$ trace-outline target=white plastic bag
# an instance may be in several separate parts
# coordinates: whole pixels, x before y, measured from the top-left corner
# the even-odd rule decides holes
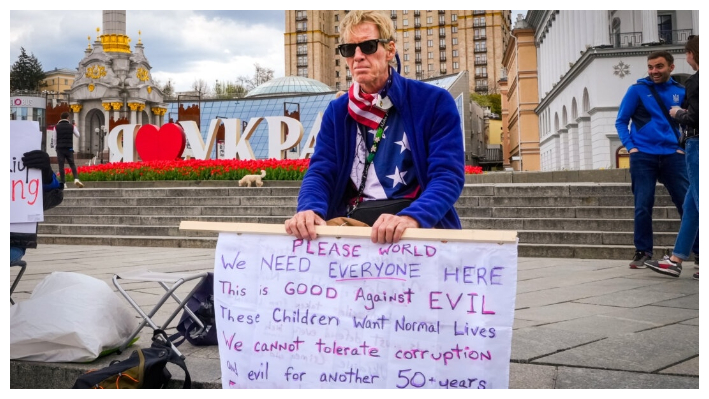
[[[129,336],[136,324],[135,318],[130,314],[120,299],[104,281],[83,274],[67,272],[53,272],[38,284],[28,300],[19,302],[11,307],[10,358],[46,362],[89,362],[95,360],[102,351],[118,347]]]

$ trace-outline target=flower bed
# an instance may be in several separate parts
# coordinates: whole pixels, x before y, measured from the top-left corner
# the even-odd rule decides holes
[[[238,180],[248,174],[257,174],[262,170],[266,170],[266,176],[264,180],[301,180],[309,167],[309,159],[283,160],[270,159],[264,160],[194,160],[187,160],[138,162],[120,162],[89,166],[78,166],[78,172],[82,181],[145,181],[168,180]],[[465,174],[482,174],[482,168],[478,166],[465,166]],[[65,172],[67,181],[73,180],[71,169],[67,168]]]

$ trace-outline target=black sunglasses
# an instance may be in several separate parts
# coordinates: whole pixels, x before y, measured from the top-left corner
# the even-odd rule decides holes
[[[340,44],[337,48],[340,53],[342,57],[353,57],[355,54],[357,46],[360,48],[363,54],[369,55],[374,53],[377,51],[379,43],[387,43],[391,41],[387,39],[373,39],[357,43],[350,43]]]

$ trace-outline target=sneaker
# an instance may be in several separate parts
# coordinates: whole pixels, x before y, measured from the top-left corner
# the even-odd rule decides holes
[[[636,251],[635,254],[634,259],[631,261],[630,266],[631,269],[642,269],[646,268],[645,262],[651,260],[651,256],[646,254],[644,251]]]
[[[68,187],[68,186],[65,182],[64,184],[64,188],[67,189]]]
[[[699,255],[697,254],[695,254],[694,265],[695,265],[694,268],[699,269]]]
[[[665,256],[663,260],[657,261],[652,261],[652,260],[645,262],[645,265],[650,268],[654,271],[663,274],[674,277],[679,277],[682,270],[681,262],[675,262],[671,261],[669,257]]]
[[[84,187],[84,185],[79,179],[75,179],[74,182],[74,183],[77,187],[82,188]]]
[[[695,273],[694,273],[692,277],[693,279],[698,280],[699,280],[699,272]]]

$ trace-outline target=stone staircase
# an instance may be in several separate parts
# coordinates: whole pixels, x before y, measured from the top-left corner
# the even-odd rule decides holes
[[[67,188],[63,204],[45,213],[45,221],[38,226],[39,243],[129,246],[191,247],[212,248],[216,246],[217,233],[194,231],[179,231],[180,221],[239,222],[281,224],[295,212],[300,182],[266,181],[263,188],[238,187],[238,182],[203,181],[199,182],[88,182],[83,189]],[[633,197],[628,182],[567,182],[493,183],[477,182],[466,185],[456,205],[464,229],[516,230],[519,238],[519,257],[608,259],[631,259],[634,253],[633,238]],[[679,216],[664,187],[658,185],[653,225],[656,255],[672,249],[680,223]]]

